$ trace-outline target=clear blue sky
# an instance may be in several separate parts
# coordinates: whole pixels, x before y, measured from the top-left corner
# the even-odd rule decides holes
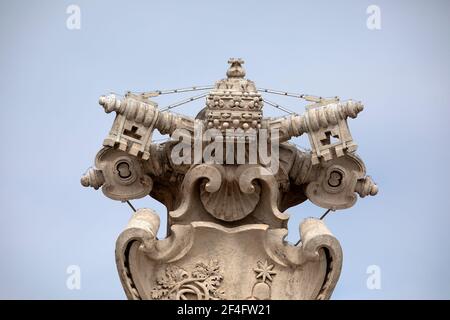
[[[8,1],[0,0],[0,79],[2,148],[0,160],[2,183],[0,190],[0,298],[80,298],[125,299],[116,270],[114,256],[114,242],[132,214],[126,205],[105,198],[101,192],[80,187],[79,177],[91,164],[113,121],[113,115],[105,115],[97,102],[100,95],[113,91],[162,89],[208,84],[225,76],[228,57],[242,57],[246,62],[247,76],[263,87],[362,100],[366,107],[357,119],[350,122],[352,134],[359,146],[358,152],[381,190],[378,196],[359,200],[353,208],[327,216],[327,223],[342,245],[345,258],[341,277],[333,299],[450,298],[450,242],[449,151],[448,144],[450,112],[450,2],[446,1],[157,1]],[[307,203],[291,209],[289,241],[297,241],[299,221],[308,216],[320,216],[324,210]],[[79,264],[81,271],[81,290],[68,290],[66,286],[66,267]],[[68,30],[66,9],[71,3],[81,7],[81,30]],[[373,3],[381,8],[381,30],[368,30],[366,8]],[[368,290],[366,269],[370,264],[381,267],[381,290]],[[165,216],[165,208],[149,198],[134,202],[136,206],[152,207]],[[202,106],[202,101],[177,111],[194,115]],[[294,100],[274,99],[293,109],[302,110],[303,106]],[[267,106],[265,115],[281,115]],[[160,99],[161,106],[178,98]],[[297,142],[308,147],[306,138]]]

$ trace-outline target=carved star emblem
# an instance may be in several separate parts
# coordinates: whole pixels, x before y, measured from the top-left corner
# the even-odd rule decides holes
[[[274,267],[274,265],[269,265],[266,259],[264,262],[258,261],[257,264],[257,268],[252,269],[257,273],[256,278],[262,278],[262,281],[265,282],[267,278],[267,280],[272,281],[273,277],[272,276],[276,275],[276,272],[272,270]]]

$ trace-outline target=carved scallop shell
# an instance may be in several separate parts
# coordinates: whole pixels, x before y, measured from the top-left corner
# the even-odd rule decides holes
[[[205,208],[210,214],[219,219],[226,221],[236,221],[244,218],[254,210],[260,198],[261,187],[257,184],[254,184],[255,189],[253,193],[244,193],[240,190],[239,183],[235,179],[229,180],[224,179],[219,190],[213,193],[210,193],[205,190],[205,186],[206,182],[202,183],[200,189],[200,198]]]

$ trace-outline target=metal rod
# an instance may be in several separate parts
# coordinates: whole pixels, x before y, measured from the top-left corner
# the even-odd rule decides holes
[[[136,210],[129,200],[126,201],[126,202],[131,208],[135,213],[136,211]]]
[[[285,112],[289,114],[296,114],[296,113],[286,108],[281,106],[276,103],[270,101],[266,99],[263,99],[263,101],[272,106]]]
[[[324,98],[324,97],[305,94],[293,93],[277,90],[262,88],[257,88],[258,91],[261,92],[279,95],[292,97],[305,100],[311,102],[320,102],[326,100],[334,100],[339,101],[339,97],[338,96],[332,97],[328,97]]]
[[[334,211],[333,212],[336,210],[328,209],[320,218],[319,220],[323,220],[330,211]],[[300,238],[294,245],[294,246],[298,246],[300,244],[301,240]]]
[[[331,209],[328,209],[320,218],[320,220],[323,220],[330,211],[335,211]]]
[[[270,89],[262,88],[257,88],[258,91],[261,92],[286,96],[293,97],[297,98],[302,99],[304,98],[305,94],[293,93],[282,91]]]
[[[148,95],[149,96],[157,96],[167,94],[181,93],[195,91],[199,91],[212,89],[215,87],[212,85],[208,85],[206,86],[195,86],[184,88],[173,89],[163,90],[157,90],[139,93],[140,94],[144,96]]]
[[[208,94],[209,93],[205,93],[203,94],[186,99],[185,99],[181,101],[170,105],[160,110],[162,112],[166,111],[179,106],[190,102],[207,96]]]

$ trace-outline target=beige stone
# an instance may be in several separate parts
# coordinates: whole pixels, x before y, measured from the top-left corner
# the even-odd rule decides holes
[[[301,240],[295,245],[286,242],[288,214],[287,209],[308,200],[325,209],[336,210],[348,208],[355,204],[358,194],[362,197],[376,194],[379,189],[367,174],[363,161],[355,154],[357,146],[350,133],[347,118],[355,118],[363,109],[363,104],[351,100],[342,102],[337,97],[328,99],[302,95],[298,96],[311,103],[303,114],[292,114],[286,117],[263,118],[264,97],[253,82],[246,78],[242,59],[230,59],[226,78],[218,81],[208,94],[204,94],[206,105],[196,118],[182,116],[160,108],[152,99],[162,92],[139,94],[127,93],[123,98],[113,95],[100,97],[99,104],[108,112],[116,112],[114,123],[95,160],[95,167],[88,170],[81,180],[82,185],[100,188],[106,196],[114,200],[125,201],[150,196],[167,207],[168,229],[165,239],[157,239],[160,218],[152,209],[138,209],[116,242],[116,261],[121,280],[128,299],[329,299],[340,275],[342,263],[342,251],[339,243],[320,219],[306,218],[300,225]],[[212,142],[203,136],[196,140],[199,129],[203,132],[215,132],[215,146],[222,146],[229,141],[234,151],[221,154],[218,148],[214,149],[215,162],[196,157],[196,145],[183,150],[183,156],[191,163],[178,163],[173,154],[180,145],[174,136],[199,141],[200,150],[211,150]],[[268,149],[272,160],[270,164],[257,157],[255,162],[238,163],[238,147],[250,158],[253,138]],[[288,140],[306,133],[309,137],[312,151],[301,151]],[[151,140],[155,129],[173,138],[159,145]],[[230,129],[234,129],[233,140],[228,140]],[[273,167],[273,155],[277,156],[277,166]],[[267,137],[260,134],[265,130],[270,133]]]

